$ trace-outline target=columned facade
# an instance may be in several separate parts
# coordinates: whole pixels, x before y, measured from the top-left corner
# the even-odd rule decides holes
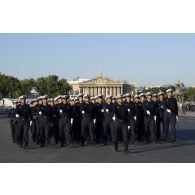
[[[101,74],[101,76],[91,80],[85,81],[79,84],[79,89],[80,93],[88,94],[92,96],[102,95],[104,96],[113,95],[111,96],[116,96],[120,94],[129,93],[133,93],[135,88],[136,87],[126,84],[125,84],[119,81],[115,81],[102,76]]]

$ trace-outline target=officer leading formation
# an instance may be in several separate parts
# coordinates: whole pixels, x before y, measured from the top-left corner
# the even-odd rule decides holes
[[[135,144],[142,143],[148,144],[149,143],[157,144],[161,142],[166,143],[171,142],[175,145],[176,141],[176,123],[178,120],[178,109],[177,100],[173,97],[173,93],[172,89],[168,89],[165,95],[162,91],[158,94],[147,93],[134,96],[130,94],[120,95],[116,97],[108,96],[105,98],[101,95],[95,97],[91,97],[87,94],[79,94],[75,99],[71,98],[67,95],[60,95],[54,99],[50,99],[45,95],[33,100],[30,105],[26,103],[26,96],[19,97],[18,101],[13,102],[13,107],[9,112],[11,132],[13,142],[17,144],[22,148],[28,148],[30,140],[41,147],[45,147],[51,144],[58,144],[62,147],[72,148],[74,144],[80,144],[81,146],[102,144],[106,146],[108,143],[112,143],[115,151],[118,152],[119,148],[118,143],[123,142],[124,153],[130,152],[128,147]],[[29,139],[29,135],[31,135],[31,139]]]

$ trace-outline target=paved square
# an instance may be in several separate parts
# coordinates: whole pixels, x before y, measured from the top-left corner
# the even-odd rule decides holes
[[[195,163],[195,113],[188,113],[188,114],[180,116],[179,126],[180,126],[177,132],[178,139],[178,143],[174,145],[170,144],[161,144],[155,145],[151,144],[147,145],[136,145],[130,148],[131,152],[127,155],[124,155],[123,152],[115,153],[111,145],[107,146],[103,146],[99,145],[94,147],[88,146],[85,147],[75,146],[71,149],[65,148],[60,148],[54,145],[47,148],[40,148],[34,145],[30,145],[30,149],[21,149],[17,146],[11,142],[11,132],[9,126],[9,119],[2,116],[0,116],[0,162],[3,163],[66,163],[109,163],[178,163],[176,162],[186,163],[190,162]]]

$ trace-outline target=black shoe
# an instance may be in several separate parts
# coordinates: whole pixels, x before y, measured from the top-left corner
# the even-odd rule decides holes
[[[23,144],[22,143],[19,144],[20,146],[21,149],[23,146]]]
[[[172,144],[176,144],[176,140],[172,140]]]
[[[115,148],[115,152],[119,152],[118,148]]]
[[[124,154],[128,154],[130,152],[128,150],[124,150]]]
[[[60,144],[60,147],[63,148],[64,146],[64,144]]]
[[[73,146],[73,144],[70,144],[66,146],[69,148],[70,150]]]

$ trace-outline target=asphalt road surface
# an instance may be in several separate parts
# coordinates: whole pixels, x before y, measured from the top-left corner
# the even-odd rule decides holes
[[[189,113],[180,116],[179,125],[177,133],[178,138],[178,142],[174,145],[170,143],[166,144],[161,144],[155,145],[151,144],[147,145],[137,145],[130,147],[130,151],[128,155],[123,154],[121,145],[120,149],[122,151],[118,153],[114,153],[112,145],[104,146],[100,145],[96,146],[91,146],[81,147],[78,145],[74,145],[74,147],[70,149],[66,148],[61,148],[55,145],[52,145],[46,148],[40,148],[34,145],[30,145],[29,149],[22,149],[17,146],[11,142],[11,135],[9,125],[9,119],[5,118],[6,117],[0,115],[0,162],[3,163],[195,163],[195,113]]]

